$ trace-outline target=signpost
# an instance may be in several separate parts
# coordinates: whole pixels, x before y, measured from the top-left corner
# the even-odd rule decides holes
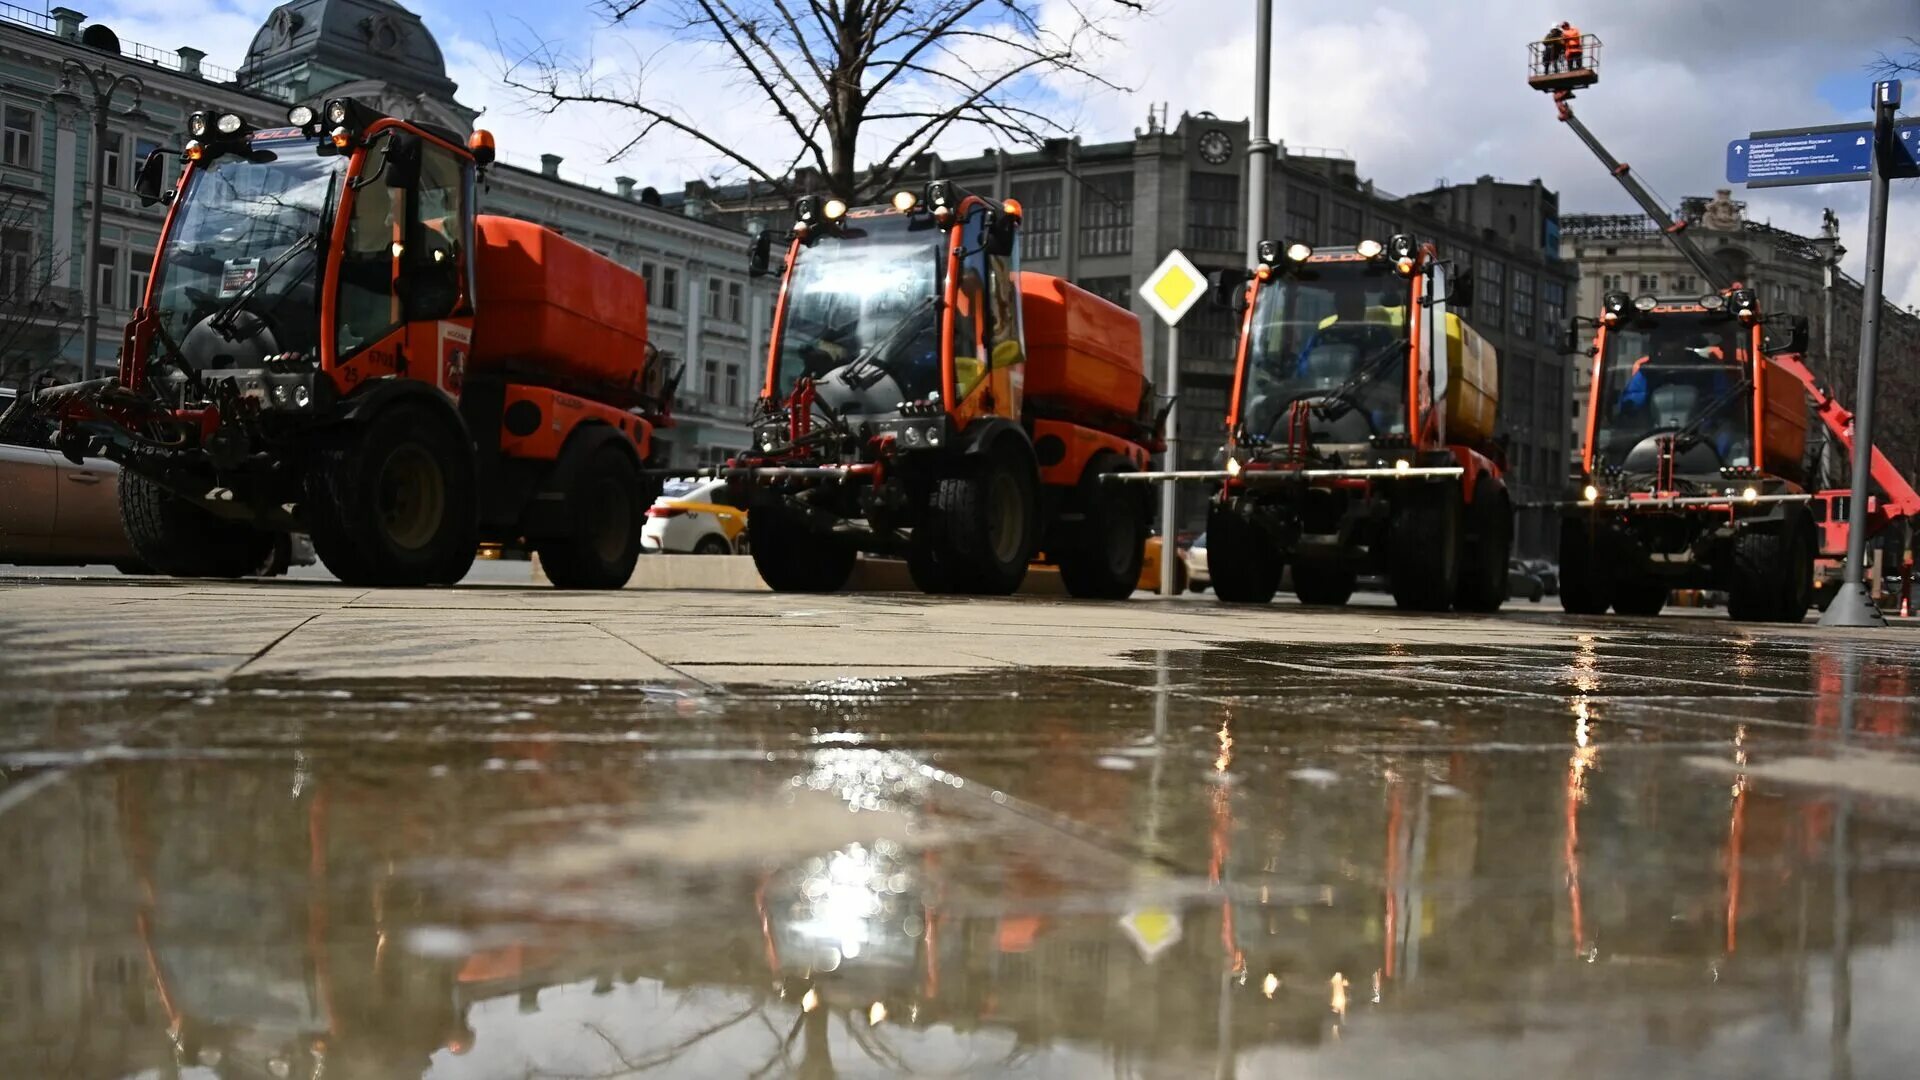
[[[1753,133],[1749,138],[1730,141],[1727,148],[1727,177],[1730,182],[1757,188],[1829,183],[1869,179],[1875,128],[1871,123]],[[1882,165],[1893,178],[1920,176],[1920,120],[1908,120],[1894,126],[1889,158]]]
[[[1169,327],[1165,388],[1168,397],[1177,401],[1178,385],[1178,322],[1206,293],[1206,277],[1179,249],[1171,251],[1141,285],[1140,294]],[[1162,596],[1173,596],[1175,583],[1174,560],[1178,558],[1176,486],[1173,480],[1162,481],[1160,589]],[[1178,470],[1177,406],[1167,412],[1165,435],[1166,448],[1163,468],[1170,473]]]
[[[1843,581],[1819,623],[1830,627],[1884,627],[1885,619],[1864,585],[1873,410],[1884,271],[1889,185],[1890,178],[1920,176],[1920,121],[1893,122],[1902,98],[1900,80],[1875,82],[1872,94],[1873,121],[1869,124],[1763,132],[1728,143],[1727,174],[1729,182],[1764,187],[1866,180],[1871,185],[1857,388],[1859,397],[1854,423],[1848,547]]]

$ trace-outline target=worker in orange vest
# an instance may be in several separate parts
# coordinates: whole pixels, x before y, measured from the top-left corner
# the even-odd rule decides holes
[[[1582,35],[1580,31],[1569,22],[1563,21],[1560,25],[1561,39],[1566,58],[1566,65],[1569,70],[1576,70],[1584,67]]]

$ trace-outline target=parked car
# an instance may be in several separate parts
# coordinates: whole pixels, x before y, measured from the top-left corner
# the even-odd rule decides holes
[[[643,551],[656,553],[718,555],[748,553],[747,520],[746,510],[728,495],[726,482],[722,480],[673,480],[666,483],[662,493],[648,509],[641,540]]]
[[[17,406],[15,391],[0,389],[0,562],[27,565],[71,565],[110,564],[129,574],[151,573],[132,548],[122,525],[118,491],[120,468],[107,458],[88,456],[78,466],[53,447],[54,424],[48,419]],[[283,535],[258,573],[265,575],[284,574],[290,565],[311,565],[316,561],[311,544],[304,534]]]
[[[88,457],[78,466],[52,447],[53,422],[17,403],[12,390],[0,390],[0,562],[30,565],[112,564],[129,573],[145,572],[122,528],[118,499],[119,467],[108,459]]]
[[[1203,530],[1191,543],[1187,548],[1185,554],[1188,576],[1188,589],[1196,593],[1206,591],[1211,585],[1208,567],[1207,536]]]
[[[1559,592],[1558,566],[1551,561],[1543,558],[1524,560],[1527,570],[1540,580],[1545,596],[1556,596]]]
[[[1546,593],[1543,581],[1528,565],[1526,560],[1514,559],[1509,562],[1508,575],[1509,597],[1515,599],[1525,599],[1538,603]]]

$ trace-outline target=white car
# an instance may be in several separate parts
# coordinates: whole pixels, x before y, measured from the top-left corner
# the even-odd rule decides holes
[[[681,554],[744,554],[748,550],[746,533],[747,517],[745,508],[730,500],[723,480],[672,480],[666,484],[661,495],[647,511],[642,533],[642,550],[652,553]]]

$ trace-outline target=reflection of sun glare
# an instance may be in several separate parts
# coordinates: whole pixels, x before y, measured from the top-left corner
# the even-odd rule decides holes
[[[1330,978],[1330,1010],[1339,1018],[1344,1020],[1347,1011],[1348,1001],[1347,991],[1349,983],[1342,973],[1337,972]]]
[[[1262,984],[1262,992],[1266,998],[1272,999],[1280,986],[1280,979],[1276,974],[1270,972],[1264,978]]]

